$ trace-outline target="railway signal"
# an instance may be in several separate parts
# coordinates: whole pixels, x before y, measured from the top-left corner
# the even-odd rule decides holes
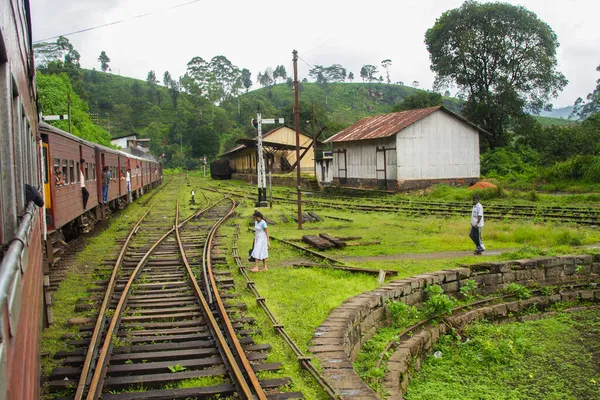
[[[256,119],[252,119],[251,124],[257,131],[257,176],[258,198],[256,205],[256,207],[267,207],[266,192],[266,180],[264,156],[262,137],[262,124],[283,124],[285,119],[281,118],[269,119],[262,120],[262,116],[259,108]],[[270,175],[271,177],[271,170]]]

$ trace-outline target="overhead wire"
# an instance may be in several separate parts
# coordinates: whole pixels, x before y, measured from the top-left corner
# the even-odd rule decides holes
[[[92,27],[79,30],[54,36],[32,42],[35,44],[43,42],[50,40],[56,39],[62,36],[69,36],[90,31],[106,27],[115,25],[126,22],[145,17],[158,13],[169,11],[174,9],[190,5],[201,1],[203,0],[192,0],[187,2],[172,6],[167,8],[146,13],[103,24]]]

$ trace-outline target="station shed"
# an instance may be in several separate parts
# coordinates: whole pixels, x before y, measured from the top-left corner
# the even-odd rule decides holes
[[[272,167],[272,172],[277,173],[282,173],[291,172],[296,163],[296,134],[294,129],[286,126],[280,126],[263,134],[263,145],[267,168]],[[224,153],[220,157],[228,160],[232,169],[237,173],[252,173],[256,171],[257,150],[255,138],[250,139],[241,139],[237,141],[238,145]],[[315,171],[315,150],[313,144],[313,138],[303,133],[300,133],[300,168],[302,173],[313,175]]]
[[[480,157],[479,144],[480,134],[488,133],[458,114],[440,106],[368,117],[363,119],[336,134],[324,142],[332,144],[333,155],[332,172],[334,185],[397,191],[423,188],[439,183],[459,185],[480,179]]]

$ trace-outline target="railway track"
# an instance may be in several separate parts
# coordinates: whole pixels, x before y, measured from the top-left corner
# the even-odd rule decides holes
[[[303,398],[302,393],[282,392],[282,388],[292,383],[289,378],[259,379],[256,374],[261,371],[278,371],[281,363],[266,362],[270,345],[253,343],[252,335],[256,330],[253,319],[243,316],[244,304],[235,304],[234,284],[228,268],[223,268],[223,257],[213,255],[218,228],[235,209],[235,202],[229,198],[223,197],[186,218],[181,218],[179,207],[162,201],[140,219],[124,242],[107,283],[103,281],[96,299],[102,301],[95,324],[81,327],[80,334],[69,342],[76,350],[58,354],[64,358],[63,366],[55,369],[50,376],[47,388],[56,393],[71,390],[67,398],[92,400],[100,397],[104,400],[237,398],[246,399],[284,399]]]
[[[403,213],[407,215],[433,215],[438,216],[461,215],[470,215],[471,207],[467,204],[451,202],[447,203],[439,202],[431,202],[416,200],[401,200],[390,202],[376,202],[369,198],[354,199],[350,198],[340,198],[329,196],[314,195],[310,198],[304,197],[302,201],[304,205],[318,209],[327,208],[332,209],[371,212]],[[590,207],[509,205],[495,203],[491,203],[485,206],[485,217],[489,219],[523,219],[567,223],[574,223],[590,225],[600,225],[600,208]],[[295,193],[291,193],[287,196],[273,196],[274,201],[289,204],[296,204]],[[247,190],[236,190],[219,188],[220,191],[229,195],[242,196],[249,194]]]

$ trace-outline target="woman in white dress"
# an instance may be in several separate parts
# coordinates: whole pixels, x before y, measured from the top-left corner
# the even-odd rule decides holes
[[[267,265],[268,251],[270,245],[267,224],[263,216],[259,211],[255,211],[253,215],[255,222],[255,236],[253,250],[251,255],[255,260],[255,267],[249,271],[253,272],[257,272],[261,271],[259,268],[259,260],[263,260],[263,267],[262,271],[268,271]]]

